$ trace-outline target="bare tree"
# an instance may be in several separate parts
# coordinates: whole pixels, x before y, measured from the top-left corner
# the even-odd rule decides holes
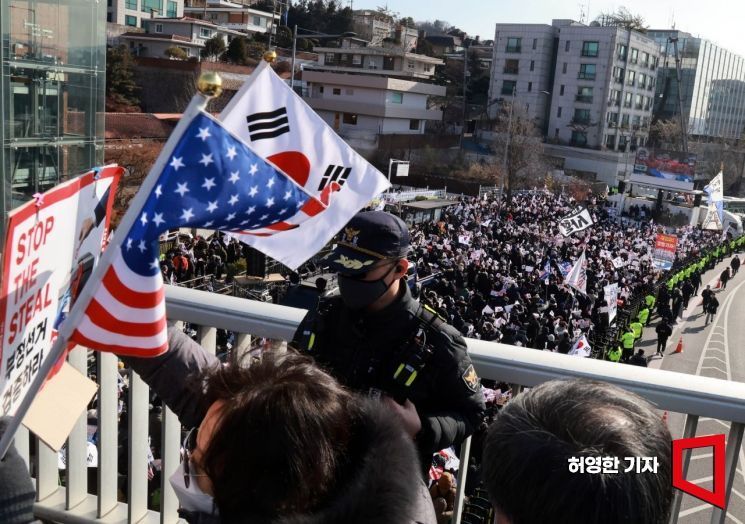
[[[650,142],[657,147],[671,149],[682,150],[682,135],[679,121],[670,119],[671,120],[658,120],[650,126]]]
[[[548,166],[543,154],[543,148],[540,131],[533,120],[529,116],[524,105],[517,103],[508,102],[503,103],[494,128],[495,132],[494,146],[498,157],[503,157],[503,170],[507,172],[504,181],[504,186],[509,197],[512,190],[521,187],[531,187],[539,183],[543,183]],[[510,119],[510,105],[512,105],[512,114]],[[508,154],[505,160],[505,150]]]
[[[595,20],[598,25],[605,26],[611,26],[622,27],[626,29],[633,30],[644,33],[647,29],[644,18],[640,15],[631,13],[626,7],[621,6],[614,12],[601,12]]]

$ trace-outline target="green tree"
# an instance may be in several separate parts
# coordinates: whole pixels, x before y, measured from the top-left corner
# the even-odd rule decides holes
[[[202,49],[201,54],[202,57],[214,60],[221,56],[225,52],[226,48],[224,41],[221,35],[217,34],[205,42],[205,47]]]
[[[229,62],[240,65],[244,65],[248,57],[247,40],[245,37],[240,36],[232,39],[228,47],[223,56],[223,59]]]
[[[137,93],[139,89],[134,80],[134,68],[135,62],[127,47],[122,45],[115,48],[111,47],[107,49],[106,74],[106,88],[107,108],[121,106],[139,106],[139,100]]]
[[[186,60],[188,57],[187,53],[181,48],[177,46],[170,46],[164,51],[164,55],[168,57],[173,59]]]
[[[314,30],[320,33],[333,34],[339,34],[353,30],[352,10],[348,7],[344,7],[340,1],[336,0],[299,0],[291,5],[288,11],[288,26],[292,27],[296,24],[300,27]]]

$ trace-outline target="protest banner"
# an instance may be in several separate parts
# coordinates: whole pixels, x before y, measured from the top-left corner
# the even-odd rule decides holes
[[[604,298],[608,306],[608,314],[609,318],[607,322],[612,323],[615,318],[617,314],[618,288],[618,284],[616,283],[604,286]]]
[[[0,297],[0,332],[2,342],[0,354],[0,416],[13,415],[49,353],[59,326],[99,257],[105,240],[108,236],[110,214],[117,185],[123,169],[115,166],[108,166],[61,184],[11,212],[9,216],[4,251],[2,293]]]
[[[656,268],[664,270],[669,270],[674,262],[676,253],[678,240],[677,236],[659,233],[656,237],[654,250],[653,251],[653,262]]]
[[[579,206],[562,218],[559,223],[559,228],[561,233],[565,238],[576,232],[584,230],[593,225],[594,222],[588,210],[584,206]]]

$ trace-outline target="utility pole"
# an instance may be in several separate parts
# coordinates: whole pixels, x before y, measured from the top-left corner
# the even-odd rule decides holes
[[[463,83],[463,113],[462,118],[463,118],[461,138],[461,148],[465,137],[466,129],[467,107],[467,89],[468,67],[468,47],[464,47],[464,60]]]
[[[500,195],[500,211],[501,209],[501,203],[505,186],[505,181],[508,176],[509,162],[509,152],[512,130],[512,122],[513,110],[516,92],[516,82],[513,86],[512,95],[508,116],[507,137],[505,141],[505,146],[502,166],[503,174],[502,172]]]

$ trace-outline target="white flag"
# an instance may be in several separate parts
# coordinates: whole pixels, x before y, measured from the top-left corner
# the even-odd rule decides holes
[[[569,286],[585,294],[586,294],[586,283],[587,279],[586,274],[586,269],[587,267],[585,254],[584,250],[580,256],[574,264],[569,272],[565,277],[564,284]]]
[[[704,187],[704,191],[708,194],[708,202],[709,204],[723,201],[723,173],[720,171],[709,183],[708,185]]]
[[[282,262],[291,267],[300,265],[303,252],[319,251],[333,235],[344,227],[351,217],[389,186],[385,176],[343,141],[271,68],[267,62],[262,61],[220,115],[220,119],[226,128],[244,140],[254,151],[290,176],[307,191],[329,207],[311,219],[306,227],[284,232],[280,235],[269,232],[259,235],[244,234],[239,236],[241,240],[261,251],[268,252],[282,250],[298,254],[297,260],[291,255]]]
[[[582,357],[589,357],[591,354],[591,347],[585,335],[582,335],[577,341],[569,352],[568,354],[570,355]]]
[[[718,210],[716,203],[711,203],[708,207],[706,216],[702,225],[702,229],[707,230],[723,230],[722,222]]]

